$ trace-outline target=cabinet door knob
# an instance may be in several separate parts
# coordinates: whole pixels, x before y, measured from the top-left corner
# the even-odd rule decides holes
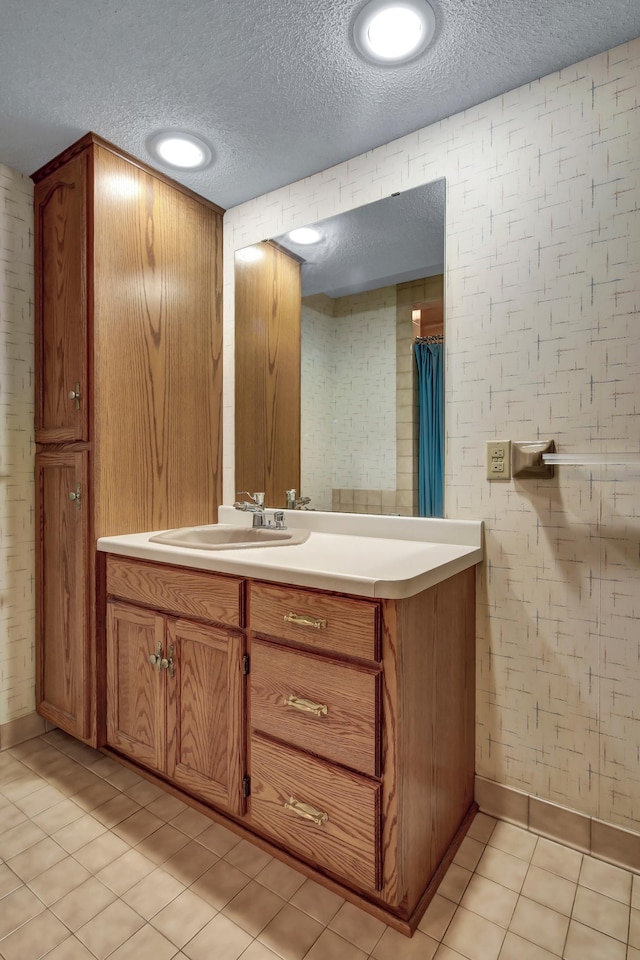
[[[78,411],[80,408],[80,384],[76,382],[75,390],[70,390],[68,394],[69,400],[75,401],[75,407]]]
[[[149,654],[149,661],[156,670],[159,673],[162,669],[163,658],[162,653],[162,644],[159,640],[156,646],[156,650],[155,654]]]
[[[77,508],[80,509],[81,505],[81,487],[80,483],[77,483],[76,490],[69,492],[68,497],[71,502],[75,502]]]
[[[324,629],[328,626],[328,620],[321,618],[317,618],[304,614],[300,615],[293,612],[289,612],[283,616],[284,622],[319,630]]]
[[[328,712],[328,707],[324,704],[318,704],[306,699],[297,697],[293,694],[290,694],[283,699],[283,705],[292,707],[302,712],[310,713],[318,717],[327,716]]]
[[[303,819],[308,820],[320,827],[329,820],[328,813],[318,810],[307,804],[300,801],[293,797],[290,797],[288,802],[284,802],[284,808],[290,810]]]

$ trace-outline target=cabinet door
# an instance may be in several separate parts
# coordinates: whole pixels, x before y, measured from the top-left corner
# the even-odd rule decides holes
[[[107,742],[113,747],[144,765],[162,771],[165,765],[165,669],[160,665],[165,651],[165,618],[151,611],[110,601],[107,605]],[[151,663],[150,657],[159,657],[155,664]]]
[[[87,202],[87,153],[81,153],[37,184],[35,190],[36,310],[36,442],[63,442],[88,439],[87,374],[86,210]]]
[[[241,635],[199,625],[186,620],[169,620],[167,626],[168,656],[171,664],[167,672],[168,695],[167,728],[169,732],[167,772],[170,779],[193,795],[238,814],[243,813],[242,779],[245,769],[244,678],[242,670],[243,639]]]
[[[83,738],[89,735],[90,686],[89,682],[90,644],[88,633],[88,611],[91,569],[88,549],[87,452],[59,452],[39,453],[36,457],[36,491],[40,536],[37,546],[37,572],[38,594],[36,636],[36,693],[38,713],[72,735]]]

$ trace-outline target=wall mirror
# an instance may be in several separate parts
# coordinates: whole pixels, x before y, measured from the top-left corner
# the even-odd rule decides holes
[[[442,515],[442,507],[425,510],[421,500],[419,474],[424,468],[419,451],[418,370],[414,348],[416,340],[442,343],[445,216],[445,180],[439,180],[311,224],[319,239],[306,244],[293,232],[236,252],[236,489],[267,489],[267,502],[284,507],[285,489],[295,487],[298,496],[309,497],[308,508],[346,512],[412,515]],[[429,468],[442,479],[443,464],[432,456]]]

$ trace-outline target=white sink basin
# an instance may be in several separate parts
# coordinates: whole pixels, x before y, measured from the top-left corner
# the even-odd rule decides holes
[[[297,529],[280,529],[259,527],[255,528],[222,524],[180,528],[163,532],[149,538],[150,541],[172,546],[195,549],[216,550],[292,545],[303,543],[309,536],[309,530]]]

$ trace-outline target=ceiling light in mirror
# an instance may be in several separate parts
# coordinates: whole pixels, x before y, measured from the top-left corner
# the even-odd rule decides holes
[[[263,252],[259,246],[250,246],[236,251],[236,258],[243,262],[248,263],[260,261],[263,257]]]
[[[435,29],[435,17],[432,9],[427,0],[400,0],[394,3],[389,0],[371,0],[360,11],[354,22],[353,37],[358,52],[367,59],[377,64],[398,65],[413,59],[422,53],[432,39]]]
[[[288,235],[289,239],[294,243],[307,245],[317,243],[321,238],[321,234],[315,229],[308,227],[302,227],[290,231]]]
[[[183,170],[198,170],[203,169],[211,163],[213,158],[213,153],[210,147],[203,139],[187,132],[176,130],[165,130],[153,134],[147,142],[147,148],[153,157],[164,165]]]

